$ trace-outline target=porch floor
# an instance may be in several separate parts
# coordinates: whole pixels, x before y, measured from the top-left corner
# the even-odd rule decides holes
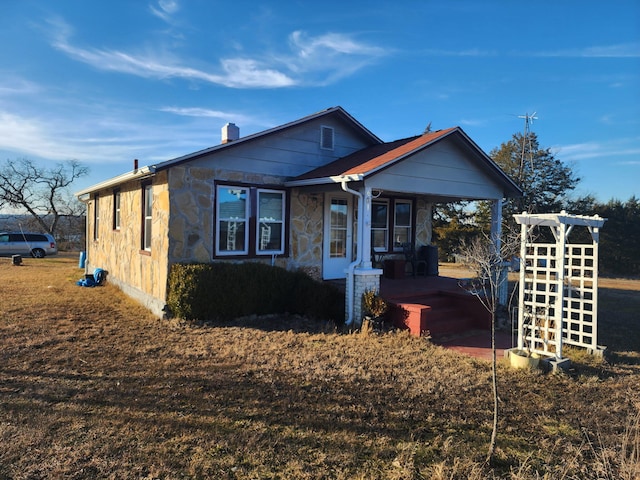
[[[408,276],[396,279],[381,277],[380,282],[380,295],[384,298],[391,301],[398,300],[403,297],[424,296],[445,292],[459,293],[461,289],[459,282],[461,278],[469,278],[473,276],[472,272],[453,265],[441,265],[439,269],[440,276]],[[490,361],[492,357],[490,329],[470,329],[443,336],[435,336],[431,342],[463,354]],[[498,360],[504,358],[504,351],[512,347],[512,339],[510,334],[505,332],[496,332],[496,356]]]

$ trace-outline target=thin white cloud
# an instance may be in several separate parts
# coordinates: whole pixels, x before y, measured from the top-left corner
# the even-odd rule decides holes
[[[168,23],[171,23],[173,19],[173,15],[178,11],[180,7],[177,1],[173,0],[160,0],[156,2],[157,6],[154,4],[150,4],[149,7],[151,13],[164,21]]]
[[[19,78],[13,78],[9,75],[0,74],[0,98],[4,96],[11,97],[18,95],[29,95],[37,93],[41,91],[41,87],[37,84],[31,81]]]
[[[261,120],[247,115],[235,112],[222,111],[196,107],[163,107],[158,110],[165,112],[188,117],[211,118],[219,119],[225,122],[234,122],[243,125],[260,125],[264,126],[268,124]]]
[[[589,142],[557,146],[552,149],[561,157],[563,161],[576,161],[592,159],[596,158],[611,159],[633,155],[640,156],[640,148],[626,145],[632,141],[619,140],[614,142]],[[616,161],[616,164],[629,164],[628,161]],[[634,159],[630,162],[637,162]]]
[[[421,54],[429,56],[436,56],[459,57],[494,57],[500,54],[497,50],[485,50],[477,48],[470,48],[468,49],[455,50],[447,49],[427,49],[421,50]]]
[[[535,56],[550,57],[566,57],[589,58],[640,58],[640,42],[633,42],[613,45],[595,46],[586,47],[582,48],[566,49],[551,51],[538,52],[534,54]]]
[[[289,37],[289,43],[291,50],[291,54],[283,55],[279,60],[302,79],[300,83],[323,85],[334,83],[340,79],[351,75],[390,53],[388,49],[356,41],[350,35],[338,33],[329,33],[314,37],[303,31],[294,31]]]
[[[234,58],[220,58],[219,68],[208,71],[185,66],[181,61],[166,54],[148,53],[132,53],[110,49],[76,47],[71,42],[72,30],[68,24],[60,19],[53,19],[49,22],[54,28],[52,46],[74,59],[101,70],[114,71],[149,78],[165,79],[178,78],[201,81],[232,88],[279,88],[305,84],[327,84],[349,75],[388,53],[385,49],[355,41],[348,35],[330,33],[313,38],[300,31],[294,32],[290,37],[290,48],[293,52],[282,55],[265,55],[264,59],[250,57]]]

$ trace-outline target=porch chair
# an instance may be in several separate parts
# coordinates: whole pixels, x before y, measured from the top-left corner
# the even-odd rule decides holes
[[[404,254],[406,263],[410,264],[412,269],[412,276],[415,277],[418,275],[427,275],[427,262],[423,259],[419,259],[416,253],[414,244],[410,242],[407,242],[402,244]]]

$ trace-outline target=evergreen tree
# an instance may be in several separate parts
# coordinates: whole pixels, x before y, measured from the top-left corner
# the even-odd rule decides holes
[[[540,148],[537,135],[532,132],[525,135],[518,133],[514,134],[511,140],[491,151],[490,156],[517,184],[523,190],[524,195],[518,198],[508,199],[503,206],[503,217],[508,224],[513,222],[513,214],[525,212],[530,213],[545,213],[558,212],[567,207],[570,193],[581,179],[574,174],[571,168],[556,157],[549,148]],[[480,217],[486,217],[487,212],[480,211]],[[482,209],[487,210],[488,205],[483,205]]]

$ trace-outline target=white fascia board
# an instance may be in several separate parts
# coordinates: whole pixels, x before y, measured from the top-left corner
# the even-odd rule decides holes
[[[362,174],[353,174],[353,175],[324,177],[320,178],[300,180],[294,180],[285,182],[285,186],[290,187],[303,187],[319,185],[324,185],[337,183],[341,183],[344,181],[360,181],[364,178]]]
[[[77,198],[83,197],[91,193],[125,183],[129,181],[144,178],[155,174],[156,169],[154,165],[150,167],[143,167],[133,171],[112,178],[89,187],[74,194]]]

